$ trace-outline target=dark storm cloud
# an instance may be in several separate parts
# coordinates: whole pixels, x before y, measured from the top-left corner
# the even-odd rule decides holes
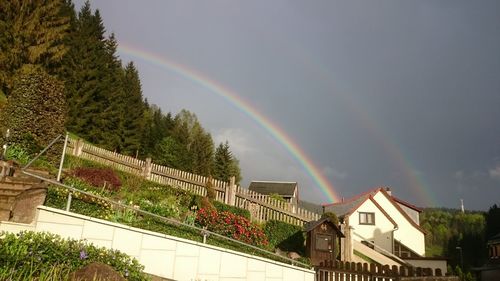
[[[494,203],[499,203],[500,130],[498,124],[500,116],[500,1],[429,1],[98,1],[93,1],[92,6],[101,10],[107,30],[116,33],[119,43],[126,42],[162,55],[197,71],[229,88],[247,100],[282,128],[315,162],[333,183],[341,196],[347,197],[380,185],[391,185],[395,194],[418,205],[437,204],[456,208],[461,197],[471,209],[485,209]],[[139,67],[145,96],[165,110],[176,112],[182,108],[193,110],[218,141],[228,140],[240,158],[245,184],[253,179],[286,180],[299,181],[303,198],[319,202],[327,200],[311,179],[285,149],[249,118],[200,85],[134,57],[122,53],[122,59],[135,61]],[[436,202],[421,196],[426,191]]]

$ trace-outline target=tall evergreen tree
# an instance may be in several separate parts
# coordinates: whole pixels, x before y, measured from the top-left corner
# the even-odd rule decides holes
[[[134,64],[131,62],[127,64],[125,69],[123,85],[124,94],[123,98],[124,108],[121,119],[122,120],[121,129],[122,151],[126,154],[136,154],[140,147],[145,125],[145,120],[144,116],[145,112],[145,105],[143,101],[141,85],[138,72]]]
[[[207,176],[211,174],[214,152],[214,148],[213,141],[211,135],[204,130],[198,122],[196,122],[192,129],[190,134],[189,157],[191,161],[191,166],[190,168],[191,172]]]
[[[15,0],[0,1],[0,87],[3,92],[8,95],[12,89],[14,81],[13,78],[15,74],[25,68],[46,68],[53,67],[61,61],[68,49],[64,42],[69,26],[69,18],[63,15],[64,1],[60,0],[35,0],[31,1]]]
[[[220,143],[218,147],[216,148],[214,158],[213,170],[213,174],[214,178],[225,181],[229,181],[232,176],[234,176],[237,184],[241,181],[241,172],[239,166],[239,162],[233,155],[230,149],[228,142],[223,143]]]
[[[67,126],[69,130],[88,140],[93,143],[98,144],[106,148],[119,150],[121,146],[120,132],[120,117],[124,110],[122,102],[123,95],[123,80],[124,74],[119,60],[116,55],[117,42],[112,34],[107,40],[104,36],[105,30],[99,11],[92,12],[89,2],[87,1],[79,12],[74,24],[69,42],[70,50],[64,58],[64,65],[61,74],[66,83],[66,92],[69,106]]]

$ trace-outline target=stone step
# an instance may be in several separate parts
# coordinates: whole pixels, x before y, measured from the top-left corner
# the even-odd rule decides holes
[[[29,168],[25,170],[27,172],[38,175],[43,177],[47,177],[50,175],[49,171],[44,170],[40,169],[35,169]],[[16,169],[14,173],[14,176],[29,176],[27,175],[23,174],[21,169]]]
[[[7,176],[3,178],[3,182],[10,183],[14,183],[33,184],[38,184],[42,182],[42,180],[30,176],[18,177],[11,176]]]
[[[31,183],[19,182],[7,182],[4,181],[0,182],[0,190],[6,189],[11,190],[25,190],[31,188],[31,187],[36,184]]]

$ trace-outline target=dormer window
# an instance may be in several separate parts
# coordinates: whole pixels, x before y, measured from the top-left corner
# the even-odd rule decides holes
[[[374,225],[375,223],[375,214],[371,212],[359,212],[359,224],[364,225]]]

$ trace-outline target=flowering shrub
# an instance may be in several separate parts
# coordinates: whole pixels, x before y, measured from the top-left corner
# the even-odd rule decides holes
[[[70,211],[85,215],[103,219],[107,219],[111,213],[111,205],[109,202],[78,192],[72,192],[72,196],[71,207]],[[44,205],[60,209],[64,209],[66,207],[67,199],[69,191],[67,189],[60,187],[51,185],[49,187],[45,203]]]
[[[73,176],[81,179],[91,185],[95,187],[104,187],[108,190],[113,191],[118,191],[122,185],[120,180],[116,173],[112,169],[108,168],[97,168],[77,167],[72,172]]]
[[[101,262],[109,265],[129,280],[149,280],[147,276],[142,272],[144,268],[138,261],[116,250],[95,247],[95,246],[84,242],[71,239],[64,239],[57,235],[47,233],[25,232],[15,234],[0,232],[0,280],[38,280],[38,277],[56,267],[64,269],[64,273],[68,273],[93,262]],[[66,278],[62,278],[59,280],[66,280]]]
[[[202,208],[197,212],[196,223],[200,226],[205,227],[210,231],[250,244],[258,246],[266,246],[268,243],[266,235],[263,232],[258,226],[252,223],[247,219],[243,217],[235,215],[229,212],[218,212],[214,209],[208,209]]]

